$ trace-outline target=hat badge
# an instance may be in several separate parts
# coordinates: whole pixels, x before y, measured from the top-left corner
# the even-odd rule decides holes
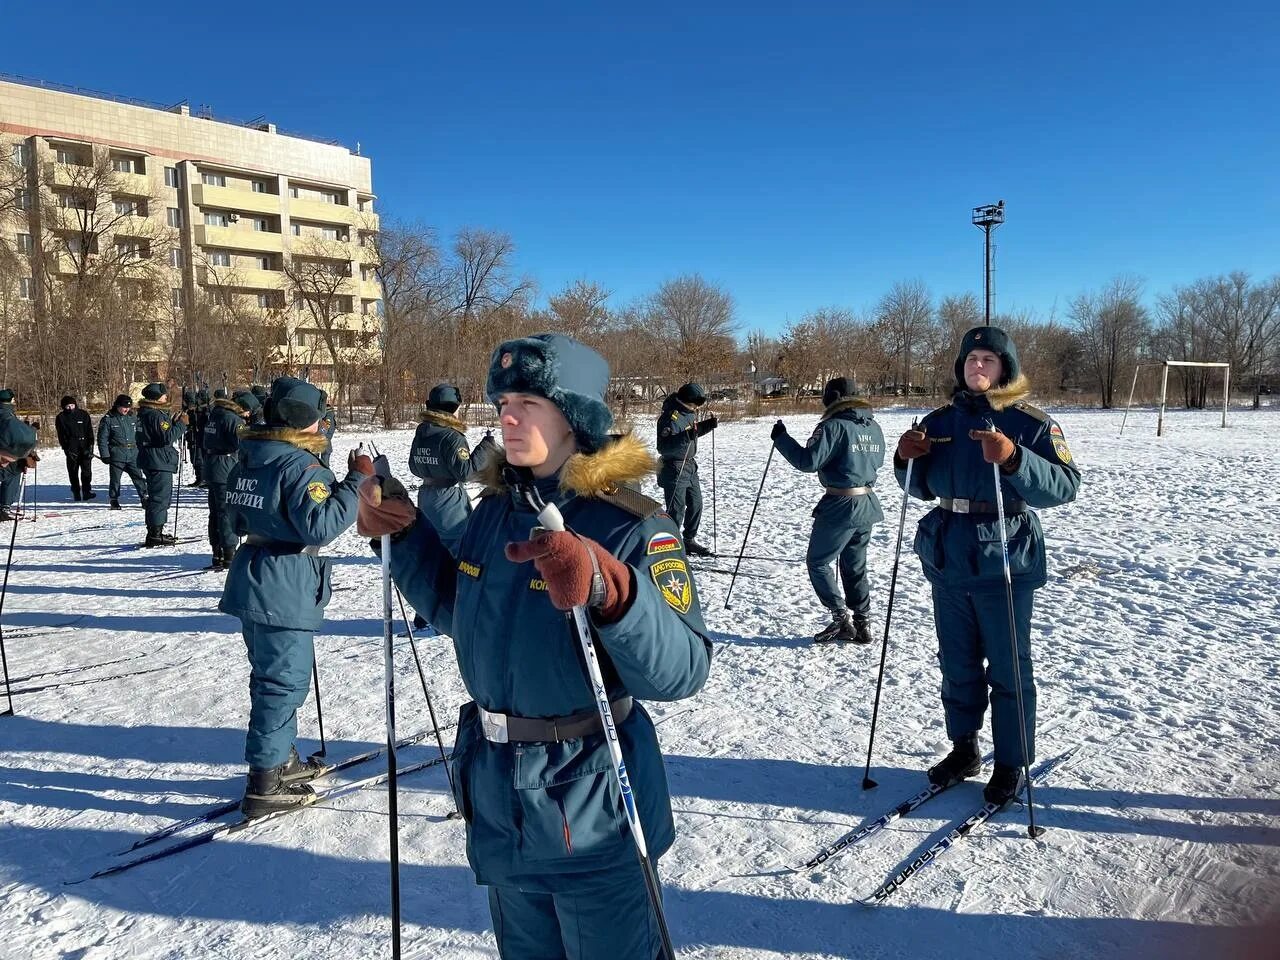
[[[983,336],[982,333],[978,332],[980,333],[975,334],[975,340],[978,341],[982,340]]]
[[[500,366],[504,369],[509,368],[512,363],[512,354],[509,352],[504,352],[500,360]]]

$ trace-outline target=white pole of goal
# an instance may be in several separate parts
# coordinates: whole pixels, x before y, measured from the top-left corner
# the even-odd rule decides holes
[[[1136,388],[1136,383],[1141,365],[1135,365],[1135,369],[1131,389],[1125,411],[1122,420],[1120,431],[1120,435],[1122,435],[1127,419],[1128,414],[1131,406]]]
[[[1162,376],[1160,400],[1157,429],[1157,436],[1162,437],[1163,423],[1166,406],[1167,383],[1169,368],[1167,361],[1162,366]]]

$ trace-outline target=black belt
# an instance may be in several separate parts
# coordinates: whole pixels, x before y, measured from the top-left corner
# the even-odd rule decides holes
[[[492,743],[525,742],[544,742],[557,743],[604,732],[598,710],[566,717],[552,718],[522,718],[491,712],[477,704],[483,735]],[[629,715],[633,706],[633,697],[625,696],[610,703],[615,724],[621,724]]]
[[[421,488],[436,489],[445,489],[456,485],[458,481],[451,479],[424,478],[421,483]]]
[[[954,513],[967,514],[998,514],[998,508],[996,502],[964,499],[939,497],[938,503],[941,508]],[[1004,502],[1004,513],[1008,515],[1025,513],[1027,509],[1026,502],[1008,497]]]
[[[277,554],[285,555],[296,554],[307,554],[313,556],[319,556],[320,547],[294,542],[277,541],[260,535],[249,534],[244,541],[244,545],[266,548]]]

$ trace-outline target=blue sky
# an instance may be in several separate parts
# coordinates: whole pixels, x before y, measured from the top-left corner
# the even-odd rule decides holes
[[[821,305],[868,309],[896,279],[922,279],[936,295],[981,291],[981,232],[967,223],[972,205],[1006,199],[1009,220],[997,235],[996,308],[1064,314],[1069,297],[1123,272],[1146,277],[1151,298],[1177,283],[1237,268],[1265,277],[1280,271],[1280,60],[1273,48],[1280,15],[1262,3],[1022,4],[887,3],[713,4],[502,3],[352,6],[322,2],[263,9],[256,22],[233,4],[157,4],[153,17],[104,5],[75,12],[76,30],[56,29],[45,5],[10,5],[3,18],[11,37],[46,37],[48,42],[5,43],[0,70],[164,102],[185,98],[235,118],[265,115],[281,126],[337,138],[371,155],[382,214],[431,223],[445,236],[463,224],[504,228],[518,243],[518,267],[538,280],[545,295],[579,276],[599,281],[622,303],[681,273],[697,271],[733,292],[743,329],[772,329]],[[178,51],[163,61],[130,53],[133,42]]]

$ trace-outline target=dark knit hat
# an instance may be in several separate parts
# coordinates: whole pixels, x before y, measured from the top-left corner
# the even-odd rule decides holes
[[[706,402],[707,398],[705,391],[701,385],[695,382],[691,382],[685,384],[679,388],[676,395],[678,399],[686,405],[695,406],[701,405]]]
[[[427,404],[428,409],[437,410],[451,414],[455,413],[461,403],[461,396],[456,387],[447,383],[441,383],[432,388],[428,395]]]
[[[126,407],[132,407],[133,403],[132,398],[126,394],[120,394],[114,399],[113,408]]]
[[[825,386],[822,397],[824,405],[828,407],[841,400],[856,396],[856,383],[854,379],[847,377],[839,377],[828,380]]]
[[[270,422],[299,429],[305,428],[317,422],[324,413],[324,394],[320,389],[300,379],[286,376],[277,378],[272,384],[268,410]]]
[[[15,397],[14,391],[8,388],[0,389],[0,403],[11,403],[14,401]]]
[[[15,417],[0,418],[0,452],[8,455],[16,459],[26,457],[35,447],[37,443],[37,433],[34,428]]]
[[[242,389],[235,392],[232,398],[234,403],[240,407],[245,411],[251,413],[262,406],[257,396],[250,389]]]
[[[210,402],[210,394],[207,388],[200,388],[196,393],[197,404],[206,405]]]
[[[250,391],[257,397],[260,403],[266,400],[269,394],[268,388],[266,386],[259,384],[255,384],[250,387]]]
[[[61,398],[60,407],[66,408],[69,405],[74,405],[78,406],[78,401],[74,396],[66,395]]]
[[[970,329],[964,336],[955,363],[956,384],[961,388],[965,388],[964,367],[965,361],[970,352],[980,349],[990,351],[1000,356],[1003,367],[1003,375],[998,385],[1003,386],[1017,378],[1021,372],[1015,345],[1009,335],[999,328],[992,326],[981,326]]]
[[[223,387],[219,387],[214,390],[213,395],[213,399],[226,399],[228,396],[228,391]]]
[[[162,383],[154,382],[148,384],[143,388],[142,393],[143,398],[148,400],[157,401],[167,394],[167,389]]]
[[[182,392],[182,400],[184,405],[191,406],[196,404],[198,399],[198,394],[196,390],[192,388],[184,388]]]
[[[550,400],[564,415],[575,435],[579,449],[583,452],[594,452],[606,443],[613,416],[603,400],[609,380],[609,365],[598,353],[580,342],[561,334],[544,333],[504,342],[492,354],[485,395],[496,405],[501,394],[510,392],[535,394]]]

